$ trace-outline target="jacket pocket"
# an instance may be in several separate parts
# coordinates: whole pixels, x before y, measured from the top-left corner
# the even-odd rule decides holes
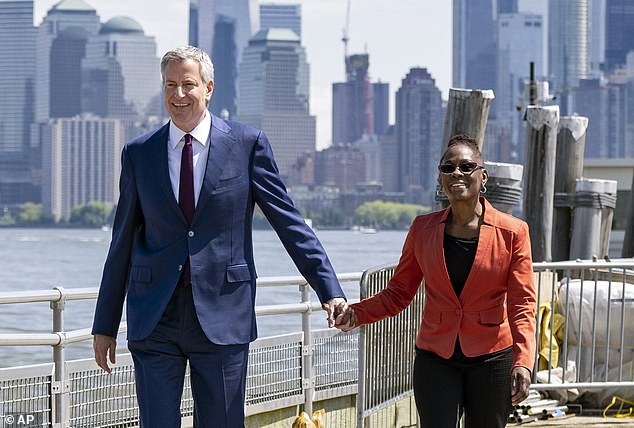
[[[481,324],[490,325],[499,325],[503,323],[506,318],[506,313],[504,305],[498,305],[498,306],[479,312],[480,322]]]
[[[143,282],[147,283],[151,282],[152,278],[152,271],[151,267],[147,266],[143,266],[133,265],[131,268],[130,277],[131,281],[138,282]]]
[[[240,282],[251,281],[252,277],[251,273],[247,264],[241,264],[237,265],[231,265],[226,267],[226,272],[227,282],[232,283],[236,282]]]

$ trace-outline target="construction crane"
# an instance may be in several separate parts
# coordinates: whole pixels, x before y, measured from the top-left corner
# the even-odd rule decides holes
[[[350,11],[351,1],[352,0],[348,0],[347,2],[347,6],[346,17],[345,26],[343,29],[343,34],[342,39],[341,39],[344,45],[344,57],[347,58],[348,54],[348,50],[347,50],[349,38]]]

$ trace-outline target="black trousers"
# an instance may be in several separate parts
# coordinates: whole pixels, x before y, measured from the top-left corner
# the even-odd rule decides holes
[[[445,359],[431,352],[418,349],[414,364],[413,377],[415,399],[421,423],[423,428],[456,428],[463,413],[465,417],[465,428],[505,428],[511,408],[511,388],[512,348],[477,357],[466,357],[457,346],[453,356],[449,359]]]

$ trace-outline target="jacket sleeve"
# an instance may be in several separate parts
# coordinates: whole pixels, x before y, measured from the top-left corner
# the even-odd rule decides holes
[[[386,288],[373,296],[351,305],[357,317],[359,325],[375,322],[397,314],[404,310],[410,303],[414,297],[423,279],[423,274],[415,253],[416,237],[416,219],[410,228],[403,247],[402,253],[395,271]]]
[[[282,181],[276,164],[270,144],[264,133],[260,132],[257,137],[253,161],[252,184],[254,199],[277,234],[288,253],[301,273],[318,295],[319,300],[323,303],[335,297],[345,297],[330,261],[322,245],[311,228],[306,224],[303,218],[292,202]]]
[[[122,168],[120,180],[120,193],[113,225],[112,238],[105,264],[95,310],[92,334],[99,334],[116,337],[121,319],[123,307],[127,289],[127,281],[132,249],[135,237],[142,223],[142,218],[138,201],[137,190],[132,163],[126,146],[122,153]]]
[[[513,338],[513,366],[524,366],[532,372],[535,359],[536,322],[535,318],[536,302],[536,291],[533,273],[531,253],[531,246],[528,225],[524,221],[513,241],[511,260],[508,277],[507,309],[511,331]]]

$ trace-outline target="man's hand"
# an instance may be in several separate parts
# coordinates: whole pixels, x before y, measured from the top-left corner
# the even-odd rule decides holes
[[[353,309],[348,306],[343,314],[337,317],[335,327],[345,332],[351,331],[353,329],[357,326],[357,318],[355,313]]]
[[[511,375],[512,379],[511,396],[512,394],[512,404],[517,405],[527,397],[529,392],[529,388],[531,383],[531,376],[530,371],[526,368],[521,366],[517,366],[512,369]]]
[[[104,335],[96,334],[93,337],[93,347],[96,364],[106,372],[111,373],[111,369],[108,364],[107,358],[109,355],[110,362],[113,364],[117,363],[115,354],[116,350],[116,338]]]
[[[348,306],[344,298],[332,298],[322,305],[322,309],[326,311],[328,315],[327,318],[329,328],[330,327],[334,327],[336,323],[336,319],[342,315],[346,310]]]

